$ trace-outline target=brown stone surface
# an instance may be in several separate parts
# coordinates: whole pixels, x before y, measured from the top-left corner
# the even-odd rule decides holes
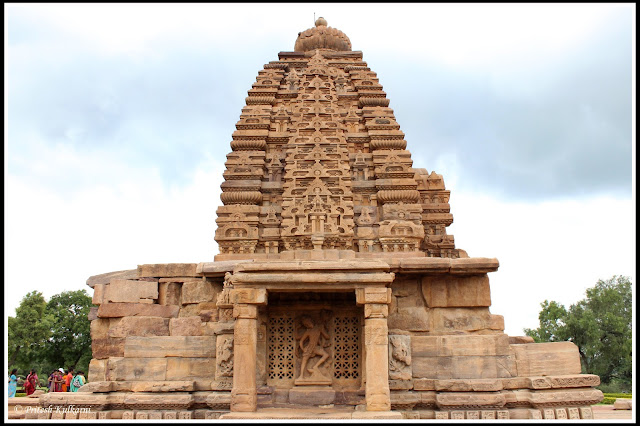
[[[323,405],[332,404],[334,401],[336,392],[332,389],[327,387],[325,388],[318,388],[305,386],[290,388],[289,395],[289,402],[293,404],[310,406],[311,405]]]
[[[99,359],[93,358],[90,362],[88,372],[86,377],[89,382],[106,380],[106,370],[107,360],[103,359]]]
[[[451,335],[447,336],[413,336],[411,340],[413,354],[418,357],[455,356],[506,356],[510,355],[510,349],[507,335]]]
[[[92,276],[87,279],[86,283],[89,287],[94,288],[98,284],[109,284],[110,280],[115,278],[122,279],[133,279],[138,278],[138,273],[136,269],[131,270],[125,270],[106,273]]]
[[[617,398],[614,402],[613,407],[616,410],[632,410],[633,404],[633,400],[630,398]]]
[[[174,282],[164,282],[160,281],[158,285],[158,304],[163,305],[180,305],[180,296],[182,285],[182,283]]]
[[[465,332],[484,330],[501,330],[500,323],[496,323],[488,308],[484,307],[478,307],[474,308],[434,308],[430,309],[430,331],[434,334],[453,334],[459,332]]]
[[[509,344],[521,344],[534,343],[534,341],[532,337],[528,336],[509,336]]]
[[[486,275],[456,276],[428,276],[422,279],[422,292],[428,307],[487,307],[491,305],[490,289],[488,276]]]
[[[215,297],[216,295],[213,284],[209,281],[197,280],[193,280],[189,281],[185,281],[182,285],[181,296],[181,304],[189,304],[215,301]]]
[[[92,354],[94,359],[102,359],[112,357],[120,357],[124,356],[124,352],[125,338],[108,338],[96,338],[92,339]]]
[[[203,336],[203,330],[201,318],[198,316],[193,316],[191,317],[173,318],[169,320],[169,328],[171,336]]]
[[[454,407],[474,407],[497,408],[504,407],[506,400],[504,394],[497,392],[441,392],[436,395],[436,405],[442,409]]]
[[[157,358],[168,357],[191,357],[198,358],[215,357],[215,338],[212,336],[160,336],[142,337],[132,336],[125,339],[124,356],[132,358],[151,357]]]
[[[511,377],[516,373],[515,362],[510,356],[447,356],[421,357],[415,356],[414,360],[413,371],[414,380],[418,378],[451,379],[477,379]]]
[[[103,302],[130,303],[153,303],[153,300],[158,298],[158,282],[117,279],[112,279],[106,287],[104,291]]]
[[[197,277],[196,271],[197,263],[172,263],[170,264],[148,264],[138,265],[137,272],[137,277]]]
[[[161,317],[166,318],[177,317],[179,312],[179,306],[166,306],[155,304],[133,303],[108,303],[100,305],[98,312],[98,317],[103,318],[111,318],[131,316]]]
[[[169,357],[167,360],[167,380],[172,380],[176,381],[185,380],[195,381],[195,390],[211,390],[211,383],[215,378],[215,374],[216,362],[215,358],[204,357],[200,358],[191,357],[187,358],[179,357]]]
[[[539,343],[515,345],[512,346],[515,356],[518,376],[538,376],[557,375],[580,374],[581,369],[577,346],[570,342],[555,342],[551,343]]]
[[[107,337],[118,338],[122,338],[130,336],[168,336],[170,333],[169,324],[170,318],[138,316],[131,317],[127,316],[122,318],[117,324],[110,327],[107,333]]]
[[[155,381],[166,380],[167,359],[163,358],[119,358],[113,357],[108,360],[106,374],[106,381]]]

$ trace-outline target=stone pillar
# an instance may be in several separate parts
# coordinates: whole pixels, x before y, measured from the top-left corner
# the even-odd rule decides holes
[[[232,298],[234,302],[233,316],[236,320],[234,332],[234,357],[233,386],[231,394],[231,411],[249,412],[256,411],[257,405],[256,378],[257,348],[257,305],[266,303],[266,289],[244,289],[232,289]]]
[[[388,364],[389,360],[388,356],[388,327],[387,323],[388,305],[391,301],[391,288],[368,288],[356,289],[356,300],[358,304],[364,305],[364,315],[365,321],[364,330],[365,352],[365,398],[367,411],[391,411]]]

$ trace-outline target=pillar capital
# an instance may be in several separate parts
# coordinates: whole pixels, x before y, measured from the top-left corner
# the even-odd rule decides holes
[[[234,304],[244,304],[263,305],[267,304],[267,293],[266,289],[248,288],[235,288],[231,290],[231,299]]]
[[[356,288],[356,300],[357,304],[391,304],[391,288],[381,287],[364,287],[362,288]]]
[[[388,305],[379,303],[368,303],[364,305],[364,316],[366,319],[373,318],[388,318]]]
[[[239,318],[244,319],[257,319],[257,306],[250,304],[235,304],[233,307],[233,317],[237,319]]]

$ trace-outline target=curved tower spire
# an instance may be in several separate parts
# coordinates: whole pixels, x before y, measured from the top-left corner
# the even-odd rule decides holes
[[[351,50],[351,42],[343,32],[327,26],[325,18],[318,18],[315,27],[299,33],[293,52],[280,52],[278,60],[265,65],[250,90],[231,141],[232,152],[228,154],[221,197],[223,204],[217,211],[217,229],[215,239],[221,249],[215,260],[251,258],[304,259],[370,257],[467,257],[463,250],[455,249],[453,236],[447,235],[446,229],[453,221],[448,204],[450,193],[445,188],[442,176],[421,168],[414,168],[407,143],[376,75],[362,59],[362,52]]]

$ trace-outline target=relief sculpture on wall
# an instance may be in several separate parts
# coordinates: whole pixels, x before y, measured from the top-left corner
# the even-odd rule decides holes
[[[327,365],[326,362],[329,359],[330,355],[327,349],[331,344],[330,338],[325,325],[321,318],[314,319],[308,315],[302,315],[299,320],[299,325],[296,336],[296,344],[301,354],[300,372],[295,382],[296,385],[327,385],[331,384],[331,378],[325,373]]]
[[[410,335],[389,335],[389,352],[389,378],[393,380],[410,380],[412,376],[411,365],[411,352]]]

